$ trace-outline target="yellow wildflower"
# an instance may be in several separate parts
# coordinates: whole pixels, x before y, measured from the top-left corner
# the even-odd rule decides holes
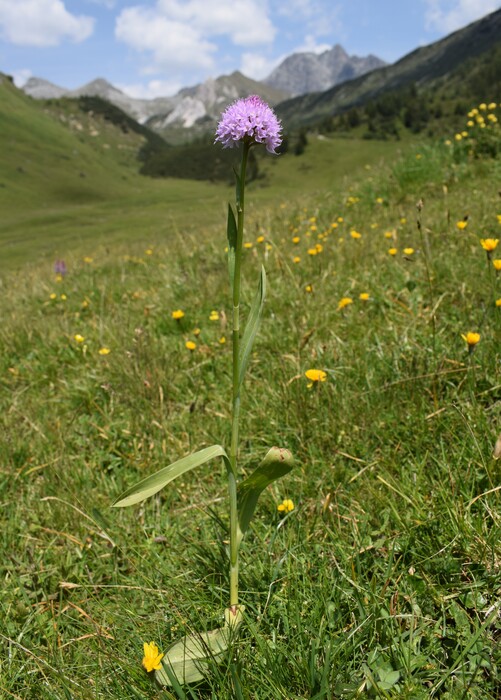
[[[49,297],[51,300],[55,300],[57,297],[58,296],[54,293],[51,293]]]
[[[93,262],[93,258],[89,256],[85,256],[83,259],[84,263],[89,264]]]
[[[318,252],[316,248],[311,248],[307,251],[310,256],[314,256],[317,255]]]
[[[308,293],[313,293],[313,286],[310,284],[308,284],[307,286],[306,284],[305,291]]]
[[[467,220],[463,220],[457,221],[456,226],[459,230],[465,230],[468,224]]]
[[[493,265],[497,272],[501,271],[501,259],[495,259],[491,262],[493,262]],[[51,297],[52,299],[52,296]]]
[[[295,509],[294,503],[291,499],[285,499],[277,506],[277,510],[282,513],[288,513]]]
[[[60,295],[60,299],[64,301],[68,300],[67,299],[67,295],[63,293],[63,294]]]
[[[145,254],[149,256],[153,255],[153,250],[150,248],[149,248],[145,250]]]
[[[359,294],[359,299],[363,301],[366,301],[370,299],[370,297],[369,293],[365,292],[363,292]]]
[[[179,309],[177,310],[175,310],[171,312],[172,319],[177,320],[181,320],[185,315],[183,311]]]
[[[318,242],[315,246],[316,251],[319,253],[323,251],[323,246],[319,243]]]
[[[394,256],[396,255],[398,251],[397,248],[392,247],[392,248],[389,249],[388,252],[390,255]]]
[[[106,356],[107,355],[111,352],[110,348],[103,346],[98,350],[98,354],[102,356]]]
[[[144,657],[142,663],[143,667],[149,672],[160,669],[161,667],[161,661],[164,655],[159,652],[157,645],[153,642],[148,643],[144,643]]]
[[[414,253],[414,249],[412,247],[408,247],[403,249],[403,253],[407,256],[409,256],[413,254]]]
[[[480,242],[483,249],[489,253],[493,252],[496,248],[499,242],[499,239],[488,238],[486,239],[480,239]]]
[[[193,335],[196,337],[198,337],[201,333],[201,329],[199,328],[195,328],[193,331]]]
[[[261,235],[257,237],[256,242],[259,243],[263,243],[265,239],[263,235]]]
[[[191,340],[187,341],[186,340],[185,346],[187,350],[194,351],[196,348],[196,343],[193,341],[189,341]]]
[[[253,246],[254,245],[250,242],[245,242],[243,245],[243,247],[247,249],[251,249]]]
[[[480,340],[480,334],[476,332],[472,332],[470,331],[465,334],[461,334],[461,336],[466,343],[467,343],[469,348],[472,349]]]
[[[220,336],[219,342],[221,345],[226,343],[226,339],[223,335],[221,338]]]
[[[388,239],[391,239],[394,235],[394,231],[387,231],[384,233],[384,237]]]
[[[83,343],[85,339],[81,334],[75,334],[74,336],[74,340],[78,343]]]
[[[353,303],[352,299],[348,297],[342,297],[338,303],[338,310],[340,310],[348,306]]]
[[[359,239],[363,236],[360,233],[355,230],[351,230],[350,232],[350,236],[354,239]]]
[[[495,303],[496,307],[501,307],[501,298],[497,298],[499,299],[496,299]]]
[[[407,221],[406,217],[401,217],[400,219],[400,223],[403,225],[407,223]]]
[[[327,375],[325,371],[317,369],[308,369],[305,373],[306,378],[312,382],[323,382],[327,380]]]
[[[337,218],[337,222],[339,223],[343,223],[344,219],[344,218],[340,216]]]
[[[218,321],[219,319],[219,315],[218,311],[212,310],[210,313],[209,320],[212,321]]]
[[[293,259],[293,263],[297,264],[298,263],[302,260],[301,259],[299,256],[295,256]]]

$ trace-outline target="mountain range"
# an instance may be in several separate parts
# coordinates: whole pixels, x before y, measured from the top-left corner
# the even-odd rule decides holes
[[[349,56],[339,44],[319,55],[312,53],[295,53],[288,57],[262,82],[251,80],[238,71],[180,90],[175,96],[150,99],[139,99],[130,97],[104,79],[99,78],[75,90],[67,90],[41,78],[31,77],[23,87],[24,92],[35,99],[77,98],[83,96],[100,97],[120,108],[139,122],[161,132],[174,128],[190,129],[196,127],[205,128],[218,119],[223,108],[233,100],[252,94],[258,94],[272,106],[292,96],[325,89],[386,64],[382,60],[374,56],[365,57]]]

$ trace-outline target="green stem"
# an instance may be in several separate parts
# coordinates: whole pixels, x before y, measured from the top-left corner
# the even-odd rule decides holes
[[[237,237],[235,255],[235,263],[233,289],[233,319],[232,342],[233,360],[232,383],[232,418],[230,460],[232,469],[228,477],[228,484],[230,507],[230,607],[238,605],[238,530],[237,487],[236,480],[239,431],[240,395],[239,377],[240,369],[239,355],[240,351],[240,308],[241,265],[244,223],[244,198],[246,169],[250,144],[244,142],[240,174],[237,187]]]

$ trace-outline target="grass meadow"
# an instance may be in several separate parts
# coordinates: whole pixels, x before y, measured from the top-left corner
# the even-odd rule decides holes
[[[0,305],[0,482],[1,554],[0,697],[27,700],[110,699],[329,700],[360,697],[459,700],[500,698],[500,464],[493,455],[501,424],[501,276],[493,261],[501,257],[501,246],[487,253],[480,240],[501,238],[501,160],[474,156],[460,143],[331,141],[311,139],[304,157],[267,160],[269,182],[249,186],[243,297],[250,304],[261,262],[268,273],[268,297],[242,397],[240,466],[248,474],[273,444],[289,448],[297,460],[291,475],[267,489],[241,551],[241,599],[246,608],[245,626],[229,657],[198,686],[161,689],[141,667],[143,642],[155,641],[162,650],[184,633],[217,627],[228,599],[226,497],[223,467],[214,461],[135,508],[112,510],[109,505],[125,488],[177,458],[210,444],[229,444],[231,375],[230,309],[225,252],[225,209],[233,191],[224,186],[155,182],[123,197],[63,207],[53,220],[42,205],[17,213],[12,206],[2,240],[12,240],[2,266]],[[327,380],[309,386],[305,370],[324,369]],[[68,273],[55,276],[54,257],[64,257]],[[285,499],[293,500],[295,508],[285,515],[276,508]],[[467,333],[480,333],[479,343],[467,345]]]

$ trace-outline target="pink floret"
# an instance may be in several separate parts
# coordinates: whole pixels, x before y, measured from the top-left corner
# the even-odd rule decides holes
[[[220,141],[225,148],[232,148],[246,139],[251,142],[266,144],[267,152],[276,153],[276,149],[281,143],[281,124],[272,109],[258,95],[253,95],[246,98],[240,99],[231,104],[223,113],[217,128],[215,142]]]

